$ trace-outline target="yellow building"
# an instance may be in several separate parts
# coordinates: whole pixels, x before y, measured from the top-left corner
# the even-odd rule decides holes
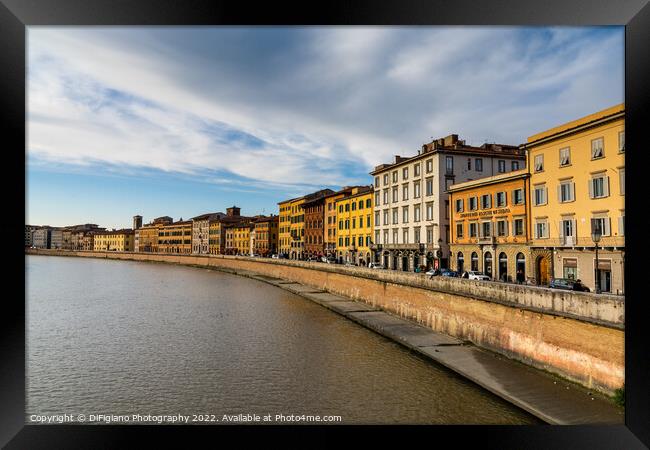
[[[535,278],[538,283],[545,284],[552,278],[568,278],[579,279],[594,292],[596,285],[596,279],[600,279],[600,291],[624,294],[624,256],[625,244],[624,233],[625,211],[625,104],[620,104],[529,137],[527,143],[521,146],[527,150],[531,189],[529,207],[529,216],[531,221],[532,243],[531,255],[534,259]],[[593,226],[602,229],[602,239],[599,243],[598,262],[596,267],[595,246],[591,235]]]
[[[187,221],[180,221],[163,225],[159,230],[158,237],[158,253],[175,253],[184,254],[191,253],[192,247],[191,243],[192,237],[192,220]]]
[[[337,213],[336,255],[339,262],[350,262],[357,265],[366,266],[372,259],[370,248],[373,230],[373,190],[372,186],[354,187],[348,196],[336,200],[335,205]]]
[[[480,271],[494,279],[511,282],[524,281],[531,276],[532,269],[529,246],[529,226],[527,218],[527,198],[529,175],[528,170],[521,170],[452,185],[449,190],[451,212],[450,217],[451,242],[450,247],[451,254],[450,269],[460,272],[469,271]]]
[[[302,206],[305,202],[306,195],[290,203],[290,242],[289,259],[303,259],[304,252],[305,215]]]
[[[94,232],[93,247],[94,251],[119,251],[126,252],[134,250],[134,231],[130,229],[121,229],[121,230]]]
[[[279,207],[278,251],[280,255],[283,255],[288,258],[292,247],[291,227],[292,207],[292,203],[298,199],[296,198],[283,201],[278,203]]]
[[[251,229],[255,227],[249,223],[237,225],[232,227],[233,239],[234,254],[246,256],[250,256],[250,249]]]

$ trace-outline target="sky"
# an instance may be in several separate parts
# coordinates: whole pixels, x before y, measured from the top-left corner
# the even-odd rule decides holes
[[[278,213],[277,202],[321,189],[373,183],[369,173],[378,164],[391,162],[393,155],[411,156],[430,140],[456,133],[471,146],[491,142],[519,145],[529,136],[624,101],[624,27],[355,27],[29,27],[27,34],[27,73],[26,224],[59,226],[92,222],[108,228],[131,227],[134,214],[143,215],[145,223],[162,215],[185,219],[237,205],[245,215]]]

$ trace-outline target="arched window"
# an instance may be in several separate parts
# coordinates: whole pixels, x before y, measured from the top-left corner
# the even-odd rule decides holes
[[[476,252],[472,252],[471,257],[471,267],[470,267],[472,271],[478,271],[478,256]]]
[[[502,251],[499,255],[499,279],[502,281],[508,281],[508,275],[507,271],[508,261],[507,255],[503,252]]]
[[[524,283],[526,279],[525,261],[525,257],[523,253],[518,253],[516,256],[516,281],[519,283]]]
[[[464,270],[464,256],[462,252],[458,252],[457,257],[457,272],[461,272],[461,274]]]

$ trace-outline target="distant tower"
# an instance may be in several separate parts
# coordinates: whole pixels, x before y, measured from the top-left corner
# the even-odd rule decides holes
[[[136,230],[142,227],[142,216],[138,215],[134,215],[136,216],[133,216],[133,230]]]
[[[227,216],[232,217],[236,217],[240,216],[240,208],[235,206],[228,208],[227,209]]]

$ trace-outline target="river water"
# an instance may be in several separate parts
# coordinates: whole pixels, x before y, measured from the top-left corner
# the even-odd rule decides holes
[[[212,270],[155,263],[30,255],[26,256],[27,422],[34,415],[84,414],[87,419],[98,414],[147,417],[141,423],[163,415],[204,415],[223,424],[223,415],[284,415],[341,416],[341,423],[370,424],[536,424],[538,420],[469,382],[381,336],[306,299],[266,283]]]

